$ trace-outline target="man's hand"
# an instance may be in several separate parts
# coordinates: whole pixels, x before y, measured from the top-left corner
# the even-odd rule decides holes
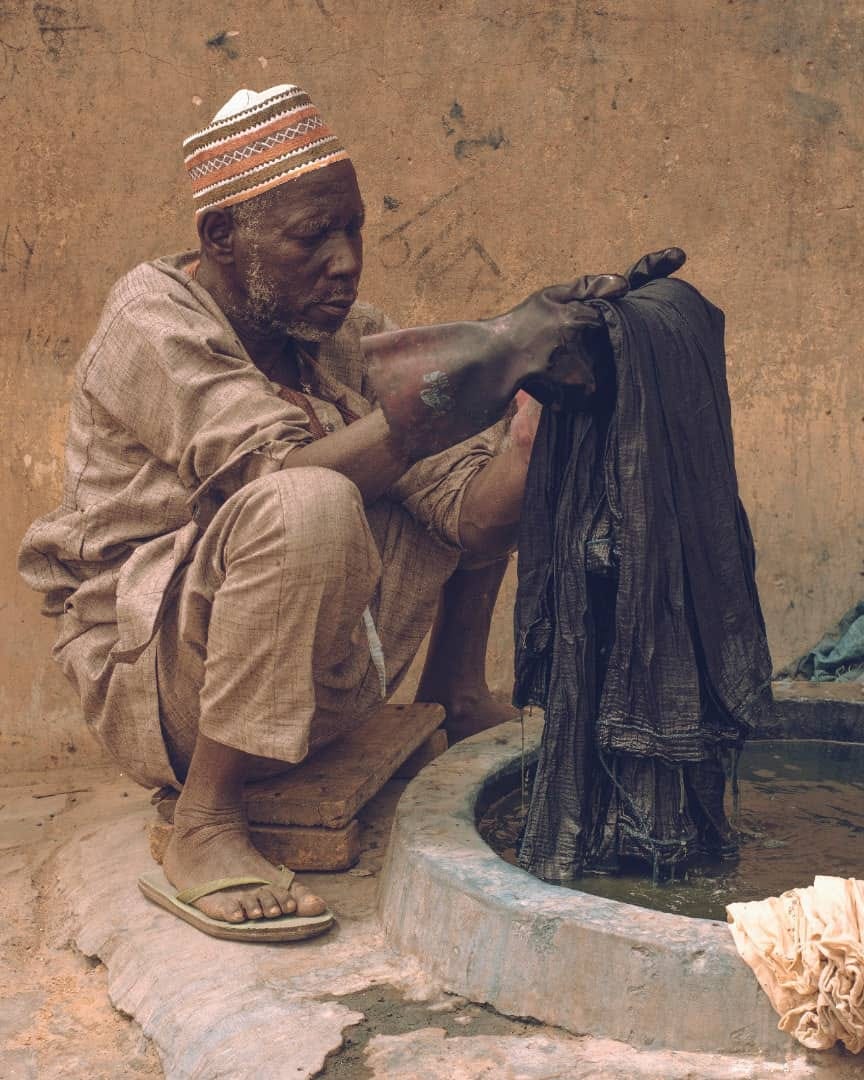
[[[583,370],[585,333],[603,328],[603,321],[598,311],[585,302],[592,300],[615,300],[655,279],[669,276],[683,266],[687,255],[679,248],[672,247],[644,255],[623,274],[586,275],[567,285],[551,286],[533,294],[511,311],[493,321],[528,353],[536,353],[549,357],[549,366],[546,375],[553,381],[574,385],[590,380],[590,375]]]
[[[674,273],[682,267],[686,260],[686,254],[681,248],[671,247],[644,256],[631,266],[624,275],[628,281],[630,289],[637,289],[654,279],[667,277]]]
[[[530,458],[540,419],[542,408],[539,402],[524,391],[520,390],[516,396],[516,412],[511,421],[508,432],[510,444],[526,463]]]
[[[588,396],[596,389],[594,368],[597,352],[608,343],[604,322],[598,311],[584,302],[595,299],[615,300],[655,279],[669,276],[682,267],[687,257],[681,248],[671,247],[644,255],[622,275],[586,276],[568,286],[556,286],[529,297],[514,313],[542,296],[563,303],[567,308],[566,330],[558,347],[550,354],[547,370],[526,380],[522,386],[542,404],[560,404],[564,395],[576,388]]]
[[[529,377],[524,384],[527,390],[543,401],[542,383],[546,381],[584,388],[589,393],[593,391],[593,371],[584,345],[586,332],[603,329],[602,315],[584,301],[596,299],[617,299],[626,294],[629,288],[627,279],[620,275],[589,275],[566,285],[551,286],[532,294],[514,309],[492,321],[498,333],[509,340],[529,371]]]
[[[537,329],[538,352],[547,359],[544,365],[535,364],[535,372],[523,381],[523,388],[542,404],[560,403],[564,395],[576,389],[580,393],[589,395],[595,391],[594,365],[590,347],[592,335],[605,335],[605,326],[600,312],[584,301],[600,299],[613,300],[624,296],[629,288],[627,279],[620,275],[588,275],[568,285],[552,286],[534,294],[501,319],[524,320],[527,329]]]

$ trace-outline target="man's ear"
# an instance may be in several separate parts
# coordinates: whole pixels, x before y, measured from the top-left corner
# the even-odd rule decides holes
[[[206,253],[210,260],[223,264],[229,264],[233,262],[234,223],[230,209],[216,209],[203,214],[199,220],[197,226],[202,253]]]

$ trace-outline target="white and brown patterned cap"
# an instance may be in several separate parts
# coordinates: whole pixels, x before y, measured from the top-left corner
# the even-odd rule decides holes
[[[241,89],[217,112],[208,126],[183,141],[185,166],[191,179],[196,215],[244,201],[274,187],[350,156],[329,128],[306,92],[297,86],[284,84],[259,92]]]

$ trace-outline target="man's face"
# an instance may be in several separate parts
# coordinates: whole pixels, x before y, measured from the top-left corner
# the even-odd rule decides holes
[[[362,231],[365,211],[352,164],[342,160],[289,182],[234,208],[234,264],[245,317],[267,334],[286,334],[306,340],[318,340],[340,329],[356,297],[362,268]]]

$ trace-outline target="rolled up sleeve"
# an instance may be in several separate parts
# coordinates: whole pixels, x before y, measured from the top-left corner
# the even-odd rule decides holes
[[[506,430],[506,422],[502,421],[478,435],[412,466],[388,492],[389,497],[400,502],[411,515],[441,540],[462,550],[459,528],[462,501],[468,485],[473,478],[501,449]]]

